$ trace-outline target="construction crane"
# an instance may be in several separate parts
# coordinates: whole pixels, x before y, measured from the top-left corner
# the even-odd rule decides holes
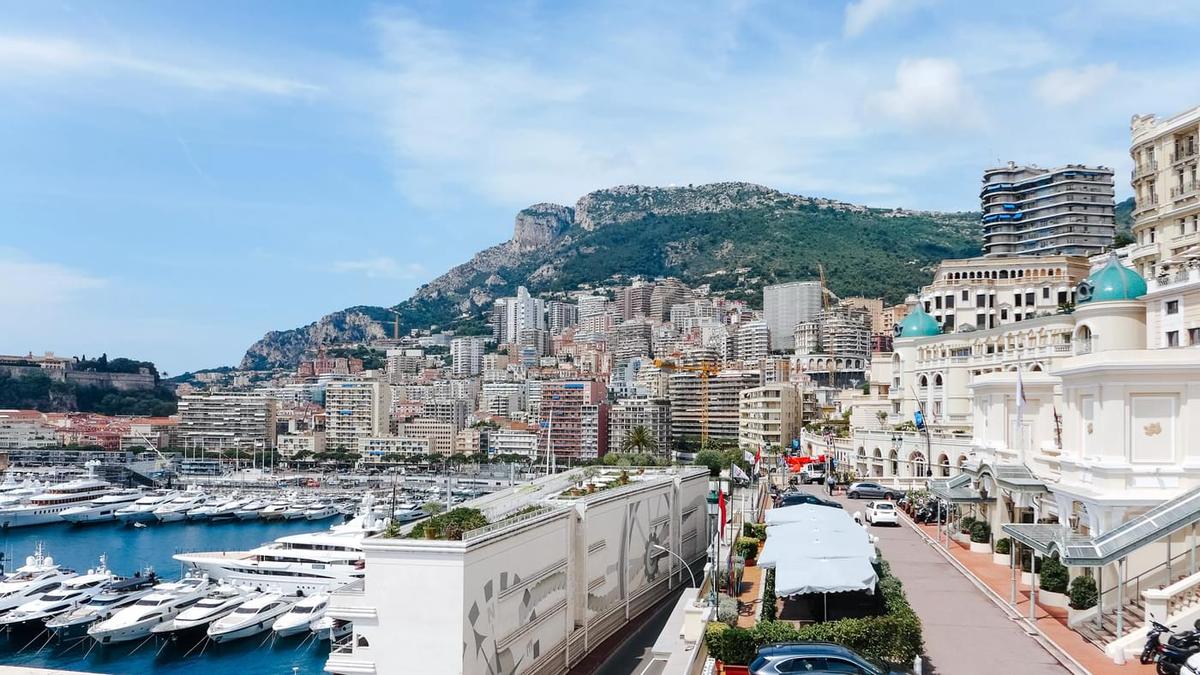
[[[710,362],[703,362],[697,365],[683,365],[670,361],[655,359],[653,363],[656,367],[667,370],[698,373],[701,384],[701,449],[707,443],[709,422],[709,378],[720,373],[720,367]]]
[[[393,339],[399,341],[400,326],[400,322],[401,316],[400,312],[389,308],[385,310],[394,315]]]

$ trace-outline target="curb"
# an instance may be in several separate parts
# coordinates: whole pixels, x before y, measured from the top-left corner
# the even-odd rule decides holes
[[[1017,612],[992,589],[978,578],[966,567],[931,538],[906,515],[901,511],[900,516],[908,526],[916,532],[926,544],[930,546],[1000,609],[1013,621],[1020,624],[1025,633],[1031,637],[1067,670],[1076,675],[1090,675],[1090,671],[1076,660],[1064,649],[1047,636],[1036,624],[1023,615]]]

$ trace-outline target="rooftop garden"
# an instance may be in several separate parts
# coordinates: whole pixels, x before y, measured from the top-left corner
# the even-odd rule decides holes
[[[618,472],[604,471],[598,467],[592,466],[584,469],[581,478],[572,486],[553,496],[554,499],[576,499],[598,493],[609,489],[621,487],[628,485],[635,480],[628,470],[622,469]],[[645,470],[638,470],[634,475],[641,475]]]
[[[397,538],[460,541],[464,533],[488,525],[488,519],[479,509],[460,507],[418,522],[406,535],[402,535],[400,524],[392,522],[382,534],[383,538]]]

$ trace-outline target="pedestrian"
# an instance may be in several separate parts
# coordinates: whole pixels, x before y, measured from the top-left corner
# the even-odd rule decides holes
[[[827,476],[826,481],[827,486],[829,495],[832,496],[835,494],[836,482],[837,481],[831,471]]]

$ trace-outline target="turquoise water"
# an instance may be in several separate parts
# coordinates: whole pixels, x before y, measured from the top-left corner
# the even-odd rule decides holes
[[[0,531],[0,548],[5,554],[5,571],[13,571],[33,551],[37,542],[44,542],[46,553],[65,566],[81,571],[95,566],[101,553],[107,554],[109,568],[124,576],[151,565],[164,578],[178,578],[181,565],[170,557],[176,552],[202,550],[245,550],[284,535],[323,530],[335,521],[301,521],[153,524],[141,529],[114,523],[83,526],[60,524]],[[226,675],[315,675],[322,672],[329,645],[298,637],[260,646],[266,634],[222,645],[211,645],[186,656],[188,646],[169,646],[157,655],[154,640],[138,648],[137,642],[125,646],[95,647],[89,638],[73,648],[51,644],[36,652],[44,638],[26,647],[37,635],[37,629],[26,633],[0,634],[0,665],[17,665],[87,671],[93,673],[160,673],[174,675]]]

